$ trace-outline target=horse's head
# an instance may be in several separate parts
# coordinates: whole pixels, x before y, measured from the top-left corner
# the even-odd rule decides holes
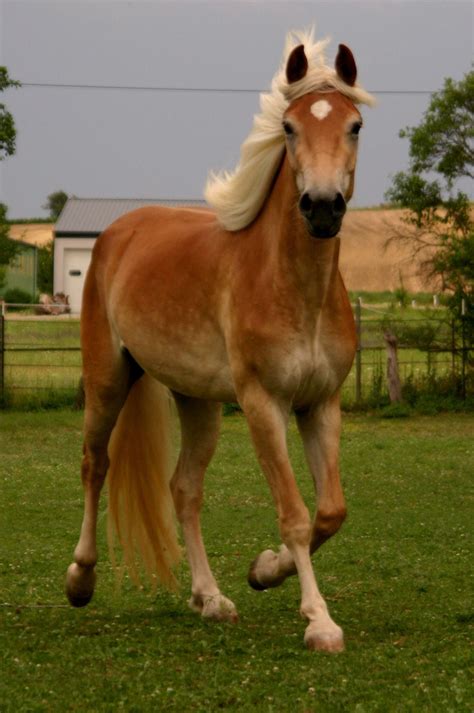
[[[307,93],[291,102],[283,116],[283,127],[285,132],[288,159],[293,170],[299,194],[299,209],[309,232],[313,237],[330,238],[339,232],[348,201],[353,193],[359,131],[362,125],[362,118],[354,103],[346,96],[335,89],[329,88]],[[335,64],[337,75],[347,86],[354,86],[357,73],[356,65],[351,50],[340,44]],[[290,54],[286,67],[286,75],[289,86],[304,79],[308,70],[308,63],[303,45],[299,45]]]

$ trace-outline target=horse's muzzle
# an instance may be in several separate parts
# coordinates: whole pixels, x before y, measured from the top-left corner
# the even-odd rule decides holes
[[[346,203],[341,193],[338,193],[334,199],[320,199],[312,200],[309,193],[305,193],[300,197],[299,208],[309,232],[313,237],[324,238],[331,238],[338,234],[341,227],[343,217],[346,211]]]

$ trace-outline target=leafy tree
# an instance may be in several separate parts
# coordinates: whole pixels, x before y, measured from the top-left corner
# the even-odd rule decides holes
[[[434,171],[443,177],[450,189],[456,180],[465,176],[474,177],[474,146],[472,142],[474,137],[474,127],[472,119],[474,114],[474,72],[470,71],[461,81],[456,82],[449,78],[445,80],[443,90],[433,94],[428,108],[419,127],[402,129],[399,136],[410,139],[411,171],[416,174],[428,171]]]
[[[9,226],[7,222],[7,208],[5,204],[0,203],[0,289],[2,289],[5,283],[6,268],[16,257],[19,252],[20,248],[19,244],[15,241],[9,238]]]
[[[409,209],[405,218],[405,227],[390,237],[410,244],[414,257],[420,259],[422,267],[428,276],[438,281],[440,287],[450,293],[449,303],[455,315],[459,315],[461,300],[465,300],[467,314],[463,324],[468,325],[471,338],[474,334],[474,229],[471,206],[467,195],[454,187],[458,179],[474,177],[474,72],[470,71],[458,82],[446,78],[442,90],[434,94],[420,124],[416,127],[408,127],[400,132],[400,137],[410,140],[410,161],[408,170],[395,175],[386,197],[397,205]]]
[[[12,155],[15,153],[16,130],[14,120],[12,116],[3,103],[0,103],[0,160]],[[4,66],[0,66],[0,93],[10,87],[17,87],[21,84],[9,77],[7,68]]]
[[[7,208],[4,204],[0,203],[0,289],[5,285],[5,278],[6,268],[19,252],[19,245],[8,238],[9,232],[9,227],[7,223]],[[0,161],[14,154],[15,150],[16,132],[14,121],[12,116],[3,103],[0,103]],[[0,93],[10,87],[17,87],[21,84],[10,78],[6,67],[0,65]]]
[[[68,195],[63,191],[59,190],[48,195],[46,204],[41,207],[49,211],[51,219],[54,223],[57,220],[65,204],[68,199]]]
[[[52,241],[38,249],[38,269],[37,278],[38,290],[43,293],[53,294],[53,285],[54,243]]]

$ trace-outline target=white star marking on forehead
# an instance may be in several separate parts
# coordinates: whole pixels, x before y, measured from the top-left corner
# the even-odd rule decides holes
[[[328,101],[323,99],[324,100],[319,100],[312,104],[310,110],[313,115],[319,120],[325,119],[332,110],[332,106]]]

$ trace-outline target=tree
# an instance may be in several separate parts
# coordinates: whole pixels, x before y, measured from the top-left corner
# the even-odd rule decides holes
[[[15,259],[19,252],[20,248],[19,244],[9,238],[9,226],[7,222],[7,206],[0,202],[0,289],[4,288],[5,281],[6,269],[11,262]]]
[[[449,78],[445,80],[443,90],[433,94],[427,111],[419,127],[402,129],[399,136],[410,139],[411,170],[416,174],[428,171],[434,171],[443,177],[450,189],[456,180],[465,176],[474,178],[474,147],[473,143],[474,129],[472,118],[474,114],[474,72],[470,71],[461,81],[456,82]]]
[[[19,245],[8,238],[9,232],[9,227],[7,221],[7,208],[5,204],[0,203],[0,290],[4,285],[6,268],[15,258],[19,251]],[[12,116],[3,103],[0,103],[0,161],[15,153],[16,130],[14,121]],[[0,93],[10,87],[17,87],[21,85],[16,81],[10,78],[6,67],[0,65]]]
[[[16,131],[14,120],[12,116],[3,103],[0,103],[0,160],[12,155],[15,153]],[[10,87],[19,87],[20,83],[11,79],[5,66],[0,66],[0,93]]]
[[[474,335],[474,229],[471,206],[467,195],[460,190],[454,191],[458,179],[474,177],[474,124],[472,120],[474,113],[474,72],[470,71],[458,82],[446,78],[442,90],[434,94],[420,124],[416,127],[408,127],[400,132],[400,137],[410,140],[410,161],[408,170],[395,175],[386,196],[390,201],[409,210],[405,219],[405,227],[390,238],[404,241],[410,245],[414,256],[421,258],[422,267],[428,276],[436,280],[442,290],[447,290],[450,296],[450,305],[456,315],[460,313],[461,300],[464,299],[467,310],[466,320],[470,327],[470,333]]]
[[[43,293],[49,294],[53,294],[53,280],[54,258],[54,243],[52,241],[38,249],[38,269],[37,278],[38,290]]]
[[[51,221],[56,222],[64,206],[68,199],[68,195],[63,191],[59,190],[48,195],[46,205],[45,203],[42,207],[50,212]]]

